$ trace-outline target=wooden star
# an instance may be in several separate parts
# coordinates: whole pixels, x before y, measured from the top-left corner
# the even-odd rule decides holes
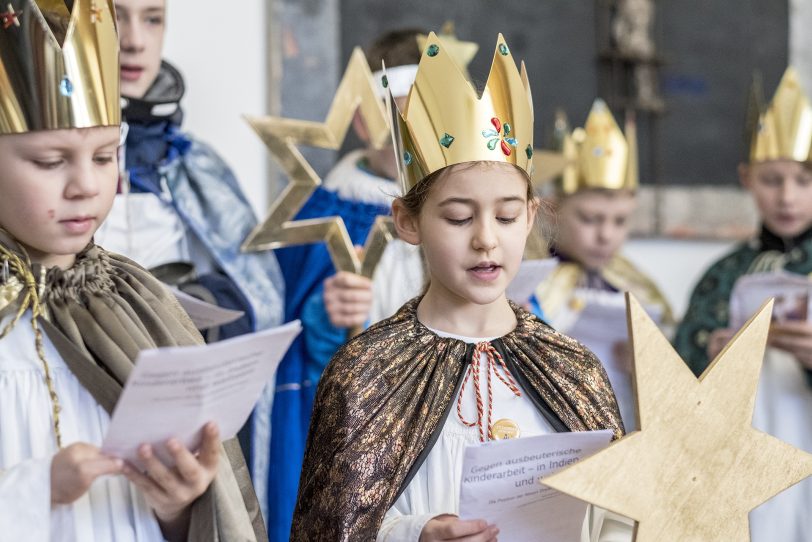
[[[368,237],[361,258],[356,251],[341,217],[328,217],[294,221],[296,215],[322,181],[297,148],[299,144],[338,150],[342,145],[357,109],[364,119],[373,145],[381,149],[390,136],[383,105],[366,59],[360,48],[356,48],[344,73],[325,121],[317,122],[277,117],[247,117],[247,121],[263,141],[276,161],[289,178],[288,186],[271,206],[265,221],[257,226],[243,243],[242,251],[269,250],[293,245],[326,242],[335,269],[360,274],[371,278],[387,244],[395,235],[394,225],[388,217],[378,217]]]
[[[546,485],[638,521],[635,539],[639,542],[669,541],[736,542],[749,540],[748,512],[767,500],[812,474],[812,456],[752,427],[752,414],[771,316],[772,302],[768,302],[744,327],[697,380],[635,298],[627,294],[629,326],[635,359],[634,374],[640,430],[630,434],[591,457],[543,480]]]

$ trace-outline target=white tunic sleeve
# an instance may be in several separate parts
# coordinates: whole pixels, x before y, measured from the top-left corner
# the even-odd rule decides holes
[[[420,536],[425,525],[438,514],[431,513],[427,514],[406,515],[397,510],[397,505],[394,505],[387,513],[377,536],[376,542],[419,542]]]
[[[50,535],[50,472],[51,458],[27,460],[0,472],[0,541],[14,541],[27,540],[33,542],[48,542]]]
[[[141,493],[124,476],[107,476],[98,478],[84,495],[70,505],[50,506],[50,471],[51,459],[57,451],[52,423],[52,407],[41,361],[37,354],[29,312],[0,343],[0,474],[0,541],[53,542],[155,542],[164,540],[155,516]],[[80,441],[100,447],[110,421],[109,416],[72,373],[48,338],[43,336],[43,346],[53,379],[53,385],[61,405],[60,424],[64,447]],[[25,535],[15,536],[9,529],[20,529]]]

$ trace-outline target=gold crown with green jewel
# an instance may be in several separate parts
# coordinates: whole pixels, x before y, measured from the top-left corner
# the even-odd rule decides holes
[[[473,87],[440,38],[433,31],[428,37],[415,80],[402,113],[390,96],[389,103],[393,141],[397,153],[401,182],[404,194],[429,175],[451,165],[477,161],[501,162],[513,164],[530,176],[533,152],[533,104],[526,71],[523,62],[519,71],[502,34],[499,35],[488,80],[481,94]]]
[[[561,152],[541,151],[536,153],[534,182],[541,184],[555,178],[555,190],[562,195],[570,195],[586,189],[627,190],[635,191],[639,184],[636,126],[633,121],[627,120],[625,134],[621,130],[605,102],[600,99],[596,99],[583,128],[578,128],[564,137]]]
[[[71,10],[64,0],[0,0],[0,135],[23,133],[32,131],[119,125],[121,116],[119,85],[119,49],[113,0],[74,0]]]
[[[798,73],[793,67],[789,67],[785,72],[773,98],[767,110],[761,114],[750,148],[750,163],[784,159],[805,162],[812,162],[812,106],[808,97],[801,85]]]

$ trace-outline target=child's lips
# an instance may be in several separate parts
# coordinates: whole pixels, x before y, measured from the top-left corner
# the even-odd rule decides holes
[[[486,282],[491,282],[497,279],[500,275],[502,268],[500,265],[493,263],[485,263],[468,269],[468,272],[476,279]]]
[[[132,82],[136,81],[140,78],[144,71],[143,67],[132,65],[122,65],[120,68],[121,78],[126,81]]]
[[[87,216],[89,217],[77,217],[59,221],[68,231],[70,234],[84,234],[90,231],[96,218]]]

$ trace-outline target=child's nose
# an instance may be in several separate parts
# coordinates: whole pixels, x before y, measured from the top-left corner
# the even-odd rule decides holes
[[[479,221],[477,225],[473,241],[473,246],[475,250],[481,250],[485,251],[490,250],[496,247],[498,243],[494,229],[487,221]]]
[[[65,195],[67,199],[90,198],[96,196],[99,192],[99,184],[91,169],[92,168],[76,167],[71,171],[69,180],[66,189]]]
[[[119,24],[120,42],[121,49],[128,52],[141,52],[144,48],[144,34],[139,24],[129,23],[124,24]]]

